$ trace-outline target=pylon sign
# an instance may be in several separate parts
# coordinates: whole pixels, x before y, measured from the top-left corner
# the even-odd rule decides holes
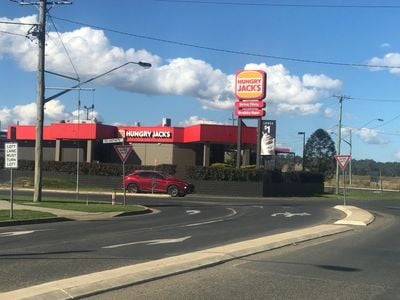
[[[122,162],[125,163],[130,154],[132,150],[132,146],[128,145],[115,145],[114,148],[116,151]]]
[[[351,158],[351,155],[335,155],[335,158],[342,170],[345,170]]]

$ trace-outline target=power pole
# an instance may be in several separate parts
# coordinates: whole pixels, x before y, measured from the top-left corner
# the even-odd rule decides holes
[[[333,96],[337,98],[338,98],[340,107],[339,114],[338,128],[338,132],[337,137],[338,135],[337,150],[337,154],[340,155],[341,153],[341,136],[342,118],[342,114],[343,100],[346,99],[351,99],[350,97],[341,95],[339,96]],[[339,194],[339,165],[337,161],[336,164],[336,194]]]
[[[45,40],[46,34],[46,23],[47,5],[70,4],[73,2],[65,1],[52,1],[42,0],[29,2],[31,1],[21,0],[23,1],[14,1],[21,5],[34,5],[39,7],[39,22],[36,26],[35,30],[32,31],[32,35],[38,39],[38,58],[37,81],[37,98],[36,102],[37,106],[36,125],[35,155],[34,187],[33,202],[40,202],[42,197],[42,176],[43,154],[43,131],[44,115],[45,93],[45,50],[46,44]]]
[[[37,104],[36,131],[35,154],[34,188],[33,202],[40,202],[42,197],[42,175],[43,153],[43,133],[44,111],[45,83],[45,36],[46,24],[47,2],[46,0],[40,0],[39,5],[39,24],[36,32],[38,40],[38,59],[37,82]]]

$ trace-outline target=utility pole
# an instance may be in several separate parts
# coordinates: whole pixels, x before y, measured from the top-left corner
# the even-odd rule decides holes
[[[340,155],[341,153],[341,136],[342,118],[342,114],[343,100],[346,99],[350,99],[352,98],[345,96],[342,95],[338,96],[333,96],[339,99],[340,110],[339,111],[338,131],[337,137],[338,135],[337,150],[337,154]],[[339,194],[339,165],[337,161],[336,164],[336,194]]]
[[[32,31],[32,35],[38,39],[38,57],[37,80],[37,98],[36,102],[37,106],[36,125],[35,156],[34,187],[33,202],[40,202],[42,197],[42,176],[43,154],[43,131],[44,115],[45,93],[45,51],[46,43],[45,39],[46,35],[46,21],[47,5],[71,4],[73,2],[65,1],[52,1],[42,0],[29,2],[25,0],[20,1],[14,1],[21,5],[34,5],[39,7],[39,23],[35,25],[36,29]]]
[[[45,85],[45,37],[46,24],[47,0],[40,0],[39,5],[39,24],[36,32],[38,40],[38,45],[39,49],[38,54],[37,86],[37,102],[36,131],[35,154],[34,188],[33,202],[40,202],[42,197],[42,175],[43,153],[42,153],[44,109]]]

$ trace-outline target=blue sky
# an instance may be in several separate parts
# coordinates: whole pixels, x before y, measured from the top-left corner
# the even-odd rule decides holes
[[[353,156],[356,160],[369,158],[379,161],[400,161],[399,105],[400,43],[398,32],[400,7],[396,1],[323,1],[324,5],[344,5],[348,7],[314,7],[322,1],[301,0],[295,1],[158,1],[148,0],[92,1],[75,0],[72,5],[58,5],[50,10],[53,22],[48,18],[46,70],[76,77],[74,67],[82,81],[129,61],[149,61],[153,66],[150,70],[131,65],[85,86],[96,91],[74,91],[46,104],[46,123],[77,118],[77,99],[81,99],[82,106],[95,106],[93,116],[105,123],[131,125],[135,122],[150,126],[160,124],[163,117],[171,117],[173,126],[185,126],[201,122],[230,124],[234,101],[233,86],[234,74],[241,69],[261,69],[267,71],[267,119],[277,120],[277,144],[282,147],[288,147],[300,155],[302,151],[302,137],[297,133],[304,130],[307,138],[320,127],[330,132],[337,132],[339,104],[334,95],[345,95],[352,98],[343,102],[343,138],[348,141],[351,128],[353,141]],[[0,23],[0,118],[2,129],[8,124],[34,124],[36,119],[35,111],[36,87],[36,43],[24,37],[30,27]],[[36,23],[38,11],[35,6],[21,6],[9,1],[0,1],[0,22],[15,22]],[[71,87],[75,82],[46,75],[46,87]],[[368,68],[360,65],[390,66],[398,68]],[[348,144],[342,143],[342,155],[349,152]],[[45,96],[49,96],[58,91],[48,89]],[[263,5],[270,3],[286,4],[282,6]],[[247,125],[255,125],[254,121],[246,120]]]

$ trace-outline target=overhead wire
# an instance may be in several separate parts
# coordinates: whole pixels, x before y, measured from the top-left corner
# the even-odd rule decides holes
[[[304,63],[308,63],[328,65],[342,66],[353,67],[374,68],[393,69],[400,69],[400,66],[382,65],[369,64],[353,63],[349,63],[333,61],[314,60],[308,59],[304,59],[289,57],[279,56],[264,54],[255,53],[243,51],[226,49],[183,42],[170,40],[165,39],[151,36],[131,33],[109,28],[102,26],[90,24],[82,22],[54,16],[52,18],[62,21],[70,23],[77,25],[95,28],[101,30],[119,34],[122,35],[165,43],[182,46],[206,50],[217,52],[240,55],[255,57],[266,58],[280,60],[297,62]]]
[[[222,2],[216,1],[202,1],[196,0],[192,1],[186,0],[153,0],[153,2],[177,3],[186,4],[199,4],[212,5],[235,6],[250,6],[279,7],[283,7],[306,8],[351,8],[374,9],[399,9],[400,5],[357,5],[335,4],[302,4],[280,3],[272,3],[240,2],[220,1]]]
[[[47,14],[55,30],[60,41],[67,56],[72,67],[74,71],[76,76],[77,76],[77,81],[80,81],[80,77],[76,68],[68,51],[62,39],[60,32],[59,32],[55,23],[51,15],[49,14]]]

